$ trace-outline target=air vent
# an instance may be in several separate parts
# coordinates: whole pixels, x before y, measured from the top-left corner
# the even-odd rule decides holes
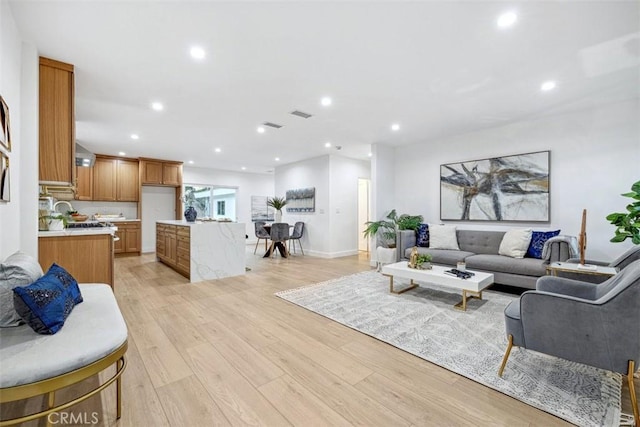
[[[296,111],[292,111],[290,114],[306,119],[307,119],[313,116],[312,115],[298,110],[294,110]]]
[[[264,122],[263,125],[266,126],[271,127],[277,129],[279,129],[283,127],[282,125],[277,124],[270,122]]]

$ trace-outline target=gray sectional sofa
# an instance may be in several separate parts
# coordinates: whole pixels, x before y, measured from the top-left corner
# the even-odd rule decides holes
[[[546,267],[553,262],[563,262],[575,255],[572,243],[576,238],[571,237],[559,236],[548,241],[549,248],[548,259],[526,258],[513,258],[497,254],[505,231],[465,230],[456,230],[459,250],[447,250],[418,247],[418,253],[431,254],[433,264],[456,267],[457,262],[464,261],[468,270],[473,270],[493,273],[495,283],[531,289],[535,289],[537,279],[546,274]],[[399,260],[408,258],[412,249],[416,244],[416,235],[414,230],[403,230],[397,232],[397,252]]]

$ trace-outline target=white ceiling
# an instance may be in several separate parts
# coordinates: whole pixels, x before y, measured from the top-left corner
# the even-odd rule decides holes
[[[16,23],[24,40],[34,43],[41,55],[76,65],[76,132],[78,141],[94,152],[193,161],[195,166],[263,172],[287,163],[338,151],[323,147],[326,141],[342,146],[341,154],[366,160],[372,143],[399,145],[428,141],[452,135],[640,96],[640,1],[556,1],[488,2],[481,1],[369,2],[59,1],[10,1]],[[515,10],[519,20],[512,28],[500,29],[495,25],[499,13]],[[203,46],[208,56],[198,64],[188,54],[191,45]],[[284,128],[259,134],[255,130],[264,120],[282,124]],[[544,80],[557,80],[557,90],[542,93],[538,88]],[[296,108],[315,116],[306,120],[288,114]],[[157,99],[166,105],[163,112],[151,111],[149,104]],[[319,105],[323,95],[334,99],[330,108]],[[389,130],[394,121],[402,125],[399,132]],[[132,132],[140,135],[138,142],[130,139]]]

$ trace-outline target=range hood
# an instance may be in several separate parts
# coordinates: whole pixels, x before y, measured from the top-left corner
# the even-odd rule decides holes
[[[75,162],[76,166],[87,167],[93,167],[95,163],[96,156],[88,150],[76,142],[75,151]]]

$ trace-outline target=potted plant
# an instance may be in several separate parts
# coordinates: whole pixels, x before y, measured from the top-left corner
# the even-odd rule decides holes
[[[61,231],[66,227],[68,223],[68,219],[65,215],[58,213],[52,213],[54,214],[42,215],[39,216],[39,231]]]
[[[396,230],[416,230],[423,221],[423,217],[420,215],[413,215],[403,214],[398,216],[396,211],[394,208],[383,220],[375,221],[369,221],[365,223],[366,227],[363,233],[364,237],[369,238],[376,236],[379,236],[379,243],[383,246],[391,248],[396,246]]]
[[[427,270],[432,268],[431,262],[433,257],[429,254],[418,254],[417,258],[416,259],[416,268],[419,269]]]
[[[623,193],[622,196],[629,197],[634,200],[626,206],[627,213],[611,213],[605,218],[617,227],[615,231],[615,236],[609,240],[612,242],[622,242],[628,238],[631,238],[632,242],[637,245],[640,245],[640,181],[636,181],[631,187],[631,192]]]
[[[287,203],[286,197],[279,197],[275,196],[275,197],[267,199],[267,206],[271,207],[275,209],[275,222],[278,223],[282,221],[282,209]]]

